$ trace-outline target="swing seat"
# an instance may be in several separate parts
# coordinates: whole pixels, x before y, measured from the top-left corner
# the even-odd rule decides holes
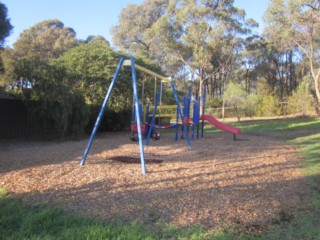
[[[173,124],[165,126],[155,125],[151,126],[156,129],[167,129],[174,128],[180,125],[178,124]]]
[[[138,128],[137,123],[133,123],[131,126],[131,131],[136,132],[138,132]],[[141,130],[144,134],[146,131],[146,124],[143,123],[141,127]]]

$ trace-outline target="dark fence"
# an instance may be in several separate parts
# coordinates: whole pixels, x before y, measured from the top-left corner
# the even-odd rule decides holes
[[[26,102],[21,100],[15,99],[0,99],[0,139],[12,139],[34,137],[41,135],[41,130],[39,126],[36,122],[31,122],[31,117],[26,106]]]
[[[46,122],[46,129],[43,128],[43,123],[40,119],[34,112],[29,110],[41,107],[41,102],[28,102],[16,99],[0,99],[0,139],[25,139],[56,138],[60,136],[56,124],[53,122]],[[117,112],[107,109],[101,122],[99,129],[100,132],[105,131],[119,131],[130,126],[131,114],[131,110],[125,110]],[[90,134],[101,106],[90,106],[88,123],[83,130],[86,134]]]

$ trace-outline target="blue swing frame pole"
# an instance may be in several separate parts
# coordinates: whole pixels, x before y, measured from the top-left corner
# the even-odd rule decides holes
[[[124,59],[125,58],[121,57],[118,64],[117,68],[107,92],[107,93],[105,97],[101,108],[99,114],[97,118],[93,129],[89,140],[87,146],[85,150],[82,158],[80,162],[80,166],[84,165],[91,146],[95,135],[98,129],[100,123],[102,119],[103,114],[107,105],[112,89],[113,88],[116,81],[119,73],[124,61]]]
[[[140,155],[141,162],[141,166],[142,174],[146,174],[146,168],[145,164],[144,151],[142,135],[141,124],[141,118],[139,110],[138,94],[137,85],[136,75],[135,62],[133,57],[131,57],[131,61],[132,79],[133,83],[134,99],[135,110],[136,114],[137,126],[139,143]]]
[[[201,115],[204,115],[205,113],[206,96],[206,85],[204,85],[203,92],[203,96],[201,96],[202,100],[202,104]],[[203,138],[204,134],[204,120],[202,120],[201,134],[201,138]]]
[[[170,83],[174,94],[175,102],[176,100],[177,110],[180,116],[182,122],[184,133],[184,134],[186,137],[186,139],[190,150],[192,148],[189,136],[187,131],[187,127],[184,123],[184,120],[180,105],[177,93],[174,82],[172,79]]]
[[[153,126],[155,123],[155,117],[157,109],[159,103],[162,90],[162,84],[160,84],[159,90],[158,90],[155,103],[154,106],[153,114],[152,119],[150,124],[148,133],[147,138],[146,145],[150,144],[149,143],[149,139],[150,141],[151,134],[153,127]]]

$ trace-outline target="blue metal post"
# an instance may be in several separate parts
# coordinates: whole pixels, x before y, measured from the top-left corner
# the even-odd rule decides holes
[[[124,60],[124,59],[125,58],[121,57],[119,62],[117,68],[110,85],[108,89],[107,93],[105,97],[101,108],[99,114],[97,118],[93,129],[88,143],[83,155],[82,160],[81,158],[80,164],[81,166],[84,165],[91,146],[92,144],[92,142],[97,131],[100,123],[108,101],[113,87],[116,81],[117,77],[119,73]]]
[[[197,113],[197,119],[194,115],[194,119],[195,117],[197,121],[196,120],[197,124],[197,139],[199,139],[199,133],[200,117],[200,96],[199,99],[195,101],[196,106],[196,110],[193,111],[196,113]]]
[[[162,84],[160,84],[159,90],[158,90],[155,103],[154,106],[153,114],[152,119],[150,125],[149,131],[147,137],[146,145],[148,145],[150,139],[151,133],[153,129],[153,125],[155,124],[155,117],[157,109],[157,107],[159,103],[162,90]]]
[[[177,123],[176,128],[175,140],[178,141],[179,127],[178,123],[179,119],[179,116],[178,109],[176,109],[176,125]]]
[[[203,92],[203,96],[201,96],[202,100],[202,107],[201,111],[202,111],[201,115],[204,115],[205,114],[205,110],[206,96],[206,85],[204,85]],[[202,120],[201,136],[201,138],[203,138],[204,130],[204,120]]]
[[[149,113],[150,115],[149,111],[150,113],[150,102],[148,102],[146,107],[145,118],[146,127],[145,130],[146,131],[145,134],[147,138],[147,133],[149,132],[150,124],[150,118]]]
[[[177,93],[175,87],[174,82],[175,81],[171,80],[171,85],[174,95],[177,106],[177,110],[180,116],[183,126],[184,133],[186,137],[189,148],[191,149],[192,146],[191,145],[189,137],[187,131],[187,127],[184,123],[184,120],[183,115],[181,110],[179,101]]]
[[[138,133],[139,145],[140,153],[141,165],[142,173],[145,174],[146,174],[146,168],[145,164],[144,151],[142,135],[141,124],[141,118],[139,108],[138,95],[137,84],[136,75],[135,62],[133,57],[131,57],[131,63],[132,77],[133,85],[134,97],[134,101],[136,116]]]

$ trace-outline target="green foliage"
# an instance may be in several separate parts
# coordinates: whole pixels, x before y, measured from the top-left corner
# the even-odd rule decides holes
[[[51,20],[46,20],[41,22],[22,32],[18,40],[14,44],[14,53],[16,60],[22,57],[27,58],[37,58],[47,63],[50,59],[57,58],[63,54],[64,52],[73,47],[78,43],[77,39],[75,38],[76,34],[74,30],[70,28],[66,28],[62,22],[56,19]]]
[[[13,53],[12,49],[7,48],[5,49],[0,50],[0,56],[2,64],[2,71],[0,74],[0,85],[2,85],[4,86],[8,84],[12,84],[15,80],[17,80],[15,75],[14,66],[15,62],[13,57]]]
[[[92,41],[86,44],[82,44],[70,50],[53,63],[57,66],[62,66],[66,69],[68,77],[70,78],[70,86],[74,89],[80,90],[83,94],[88,104],[100,104],[105,96],[106,90],[112,79],[119,60],[119,56],[115,51],[114,52],[106,41],[96,40],[97,41]],[[128,99],[132,99],[130,96],[132,95],[130,90],[132,89],[131,82],[131,76],[126,74],[126,70],[123,70],[118,79],[112,94],[110,101],[110,105],[114,108],[120,109],[125,107]]]
[[[244,114],[243,108],[247,97],[247,93],[244,89],[241,84],[238,84],[230,82],[227,87],[226,91],[224,93],[224,97],[223,95],[226,104],[234,108],[238,118],[238,121],[240,121],[241,116],[245,115]]]
[[[4,187],[5,188],[0,188],[0,199],[4,197],[10,196],[8,195],[10,194],[8,189]]]
[[[280,100],[274,96],[270,94],[271,95],[265,95],[261,97],[260,98],[258,103],[256,116],[267,117],[279,116],[280,114],[280,106],[279,104]]]
[[[255,94],[248,94],[245,99],[242,106],[241,106],[243,113],[244,116],[247,117],[252,117],[256,116],[257,111],[258,107],[259,100],[259,96]]]
[[[66,137],[71,136],[77,138],[83,135],[86,126],[88,122],[88,108],[81,93],[75,92],[75,93],[66,95],[64,98],[60,98],[60,101],[48,101],[45,99],[39,99],[36,101],[28,101],[27,104],[30,115],[30,121],[34,123],[41,129],[41,133],[42,137],[46,138],[51,137]]]
[[[63,110],[67,109],[68,112],[65,113],[66,116],[63,123],[63,130],[62,135],[66,134],[65,133],[69,136],[73,136],[74,138],[78,138],[83,135],[85,130],[85,126],[87,126],[89,119],[89,108],[85,102],[83,95],[80,91],[75,91],[70,97],[69,95],[69,100],[68,105],[63,105],[64,109]]]
[[[168,1],[164,0],[158,1],[154,1],[148,0],[139,5],[130,5],[121,12],[119,25],[113,29],[113,42],[122,49],[134,53],[145,56],[160,64],[169,74],[174,75],[181,69],[186,69],[199,79],[199,95],[201,95],[204,79],[210,77],[215,73],[231,65],[240,46],[241,38],[238,36],[250,33],[250,27],[257,26],[253,20],[245,22],[245,12],[241,9],[236,8],[233,4],[233,1],[218,1],[214,3],[211,1]]]
[[[220,108],[222,105],[222,98],[213,98],[211,99],[210,99],[206,101],[206,106],[204,107],[209,108]]]
[[[16,72],[23,73],[30,79],[34,79],[35,83],[32,90],[28,91],[27,104],[31,117],[30,121],[39,123],[39,126],[42,130],[42,134],[45,138],[52,134],[53,129],[55,133],[54,136],[70,136],[77,137],[82,134],[87,123],[88,118],[87,115],[88,111],[82,93],[77,90],[73,90],[70,85],[68,77],[64,68],[50,64],[48,64],[38,59],[30,59],[22,58],[16,68]]]
[[[10,20],[7,15],[8,13],[7,7],[2,3],[0,2],[0,38],[0,47],[2,47],[5,41],[6,37],[8,37],[10,34],[13,27],[10,22]]]
[[[289,49],[292,51],[299,49],[301,55],[306,59],[308,71],[313,79],[314,88],[316,95],[318,108],[320,104],[320,91],[319,87],[320,83],[320,70],[318,67],[319,60],[320,60],[318,52],[320,46],[319,43],[319,36],[318,31],[320,24],[320,20],[319,1],[309,0],[278,0],[276,1],[271,1],[266,12],[265,17],[267,26],[266,33],[269,37],[271,42],[277,43],[280,49]]]
[[[268,83],[265,79],[260,79],[257,83],[257,94],[259,98],[256,108],[256,116],[265,117],[269,117],[276,116],[280,115],[281,111],[280,99],[276,97],[273,93],[274,91],[273,89]]]
[[[100,125],[98,130],[102,132],[107,131],[120,131],[130,126],[131,120],[132,109],[122,109],[117,111],[113,109],[107,108],[104,113],[102,117]],[[89,106],[90,110],[89,120],[86,127],[86,131],[89,135],[90,134],[96,121],[98,115],[101,107],[100,105],[91,105]]]
[[[260,96],[267,96],[271,95],[274,91],[273,87],[269,86],[271,85],[267,82],[267,80],[263,78],[259,78],[256,85],[257,85],[256,88],[257,94]]]
[[[304,116],[314,113],[313,104],[314,106],[314,99],[310,92],[310,87],[309,83],[305,80],[300,83],[300,84],[297,89],[288,99],[288,105],[287,110],[289,114],[296,114],[296,113],[300,114]]]

